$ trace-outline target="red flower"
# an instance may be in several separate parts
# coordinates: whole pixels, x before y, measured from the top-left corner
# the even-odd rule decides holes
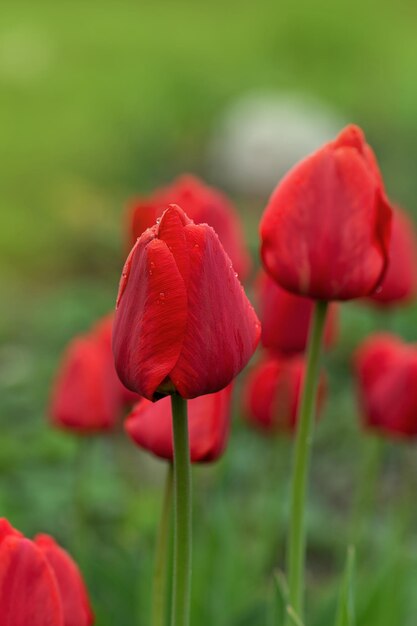
[[[260,324],[235,274],[230,261],[213,229],[205,224],[195,225],[178,206],[172,205],[164,213],[159,223],[141,235],[127,259],[121,278],[114,326],[113,347],[117,372],[126,386],[151,400],[176,390],[185,399],[218,391],[227,386],[246,364],[252,355],[259,341]]]
[[[384,192],[383,183],[372,151],[365,141],[362,131],[354,126],[348,126],[337,138],[301,162],[289,172],[274,191],[261,222],[262,258],[266,270],[282,287],[296,294],[324,300],[346,300],[371,294],[382,281],[387,266],[390,231],[391,209]]]
[[[245,397],[246,415],[249,422],[263,430],[274,432],[293,432],[296,428],[298,408],[305,370],[305,362],[302,356],[282,357],[267,357],[253,369],[248,377]],[[318,407],[319,409],[324,398],[325,386],[323,375],[319,384]]]
[[[355,368],[357,376],[365,426],[386,436],[394,436],[413,437],[417,436],[417,346],[404,344],[399,338],[388,334],[379,334],[367,339],[358,350],[355,357]]]
[[[261,271],[258,277],[257,286],[260,318],[262,326],[262,333],[261,340],[264,347],[280,354],[294,354],[305,351],[310,322],[313,310],[313,301],[307,298],[294,295],[282,288],[271,278],[265,272]],[[326,324],[324,337],[325,345],[329,346],[334,342],[337,331],[337,304],[330,304]]]
[[[48,535],[40,535],[32,542],[10,526],[8,520],[0,519],[0,604],[1,626],[90,626],[94,620],[86,589],[80,573],[76,565],[69,555]]]
[[[244,238],[239,218],[233,206],[225,195],[213,187],[208,186],[202,181],[191,175],[184,175],[174,180],[171,185],[158,190],[149,198],[136,200],[132,205],[129,211],[129,222],[130,242],[132,246],[145,230],[153,225],[161,215],[166,206],[173,203],[179,205],[195,223],[206,223],[213,227],[220,239],[225,250],[230,257],[235,270],[244,281],[250,270],[250,259],[245,247]]]
[[[198,397],[190,401],[188,405],[190,448],[190,456],[193,463],[214,461],[222,454],[226,446],[229,433],[232,385],[216,393]],[[166,397],[155,403],[145,399],[141,400],[134,408],[125,423],[125,429],[133,441],[139,446],[148,450],[156,456],[173,461],[172,415],[170,398]]]
[[[372,300],[383,306],[409,301],[415,297],[417,290],[417,243],[413,224],[405,212],[395,207],[393,215],[391,240],[390,247],[390,259],[387,272],[380,288],[371,297]]]
[[[55,426],[85,434],[112,429],[115,425],[123,407],[127,404],[133,404],[139,397],[123,386],[116,373],[111,346],[112,316],[108,316],[97,323],[89,333],[77,337],[71,341],[64,353],[53,391],[50,408],[51,421]]]

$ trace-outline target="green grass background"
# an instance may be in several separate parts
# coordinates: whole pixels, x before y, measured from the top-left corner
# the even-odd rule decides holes
[[[77,556],[91,589],[99,626],[147,626],[153,542],[160,504],[164,465],[137,451],[123,436],[79,442],[47,429],[45,413],[51,378],[64,343],[113,306],[123,254],[123,203],[131,194],[146,191],[186,169],[204,174],[204,157],[208,139],[222,111],[240,95],[255,90],[295,91],[319,97],[346,118],[361,124],[378,152],[390,195],[414,213],[416,209],[417,117],[417,40],[415,33],[417,6],[411,2],[271,2],[196,2],[70,1],[4,1],[0,10],[0,277],[2,292],[0,315],[0,512],[26,533],[50,531]],[[224,626],[274,626],[273,570],[283,565],[291,442],[263,439],[242,426],[238,391],[233,434],[227,456],[215,467],[194,468],[195,540],[193,624]],[[356,484],[361,481],[362,466],[372,444],[360,432],[350,367],[352,349],[373,329],[390,329],[416,341],[416,307],[385,316],[354,304],[344,306],[339,345],[328,358],[330,398],[316,437],[309,507],[309,626],[333,625],[337,591],[342,574]],[[363,540],[358,549],[357,585],[359,626],[414,626],[417,620],[416,571],[415,451],[411,445],[389,444],[382,449],[381,472],[364,522]],[[257,254],[256,231],[243,211],[251,249]],[[251,208],[252,219],[262,211],[261,203]]]

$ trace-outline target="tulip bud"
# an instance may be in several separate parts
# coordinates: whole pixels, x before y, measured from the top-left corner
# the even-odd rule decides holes
[[[365,427],[387,437],[398,437],[411,438],[417,436],[417,346],[405,344],[401,339],[389,334],[379,334],[371,337],[364,342],[356,352],[354,364],[358,383],[360,400],[362,408],[362,416]]]
[[[196,223],[207,223],[215,230],[236,271],[243,281],[250,271],[251,261],[245,246],[244,236],[238,214],[228,198],[216,188],[207,185],[196,177],[189,175],[182,175],[169,185],[156,191],[151,197],[134,201],[129,209],[128,224],[130,245],[132,246],[145,230],[153,225],[169,204],[177,204],[184,210],[188,217]]]
[[[124,406],[133,404],[139,397],[123,386],[116,373],[111,346],[112,325],[113,321],[112,316],[106,316],[96,324],[90,332],[78,336],[71,341],[64,353],[53,389],[50,407],[51,422],[54,426],[82,434],[106,431],[114,428]]]
[[[154,227],[144,232],[131,251],[123,270],[117,301],[113,335],[113,346],[116,368],[123,383],[130,389],[151,400],[175,392],[188,399],[218,391],[226,387],[248,362],[259,342],[260,324],[252,307],[214,230],[206,224],[195,225],[178,206],[171,205]]]
[[[220,457],[226,446],[230,428],[230,419],[232,384],[215,394],[204,395],[189,401],[188,406],[188,414],[190,445],[190,455],[192,463],[203,463],[213,461]],[[137,445],[151,452],[158,457],[173,461],[173,444],[171,403],[168,397],[155,403],[143,398],[134,408],[125,423],[126,432]]]
[[[261,341],[263,346],[275,353],[288,355],[300,353],[305,351],[314,303],[311,299],[295,295],[283,289],[262,270],[257,281],[258,309],[262,327]],[[324,334],[324,344],[328,347],[334,342],[337,331],[337,304],[333,303],[329,307]]]
[[[69,555],[48,535],[40,535],[34,541],[30,541],[12,527],[6,519],[0,519],[0,613],[2,626],[86,626],[92,626],[94,619],[86,589],[80,573],[76,565]]]
[[[298,164],[285,176],[272,195],[261,222],[262,258],[265,269],[282,287],[296,294],[322,300],[347,300],[372,294],[382,282],[387,267],[390,235],[391,208],[386,197],[381,176],[375,158],[360,129],[349,125],[338,137]]]
[[[276,357],[267,358],[258,364],[250,373],[247,381],[245,399],[246,415],[248,422],[267,432],[282,432],[293,433],[296,428],[299,402],[305,371],[305,363],[304,358],[299,356],[287,357]],[[319,383],[318,408],[320,408],[324,398],[325,386],[324,377],[322,376]]]

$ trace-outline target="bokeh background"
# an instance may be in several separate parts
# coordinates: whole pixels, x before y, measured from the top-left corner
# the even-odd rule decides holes
[[[271,189],[294,160],[334,134],[349,120],[362,125],[378,155],[390,196],[415,215],[417,210],[417,81],[416,4],[364,1],[278,3],[266,0],[199,3],[183,1],[59,2],[3,1],[0,24],[0,279],[2,287],[0,314],[0,513],[25,532],[50,531],[77,556],[89,584],[100,626],[147,625],[153,544],[165,466],[137,451],[121,434],[82,442],[48,429],[46,409],[51,382],[60,353],[68,340],[112,308],[125,252],[124,209],[128,198],[165,183],[184,171],[194,172],[229,191],[239,207],[255,262],[258,248],[256,225]],[[283,564],[291,442],[260,438],[243,424],[237,393],[233,435],[227,455],[216,467],[194,469],[195,541],[193,623],[238,626],[267,625],[274,611],[273,569]],[[331,623],[349,535],[352,500],[373,442],[361,433],[350,368],[351,351],[370,330],[390,329],[413,341],[417,339],[415,306],[386,315],[352,303],[343,308],[340,341],[328,360],[330,398],[316,437],[309,518],[310,624],[321,626]],[[358,624],[369,626],[415,625],[417,614],[417,560],[415,490],[416,453],[411,445],[387,444],[382,452],[381,472],[364,525],[364,539],[358,553]]]

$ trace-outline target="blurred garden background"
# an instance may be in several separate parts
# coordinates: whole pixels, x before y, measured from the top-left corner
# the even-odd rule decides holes
[[[91,592],[99,626],[147,626],[154,540],[165,465],[138,451],[122,433],[81,440],[51,430],[47,423],[48,398],[57,362],[68,340],[113,308],[126,248],[125,207],[130,197],[148,192],[183,172],[193,172],[230,193],[240,211],[254,263],[258,263],[257,224],[270,192],[294,156],[294,143],[303,154],[312,150],[315,138],[330,140],[347,121],[361,124],[378,155],[390,197],[417,217],[417,37],[417,6],[411,2],[329,2],[197,2],[158,0],[151,2],[31,2],[2,2],[0,26],[0,275],[2,290],[0,313],[0,513],[27,534],[49,531],[77,557]],[[261,437],[241,421],[240,391],[244,386],[244,373],[236,394],[233,430],[228,452],[214,467],[194,467],[195,545],[192,623],[221,626],[253,626],[274,624],[274,570],[283,565],[292,441]],[[356,488],[375,442],[362,434],[350,365],[353,349],[371,330],[393,330],[408,340],[417,341],[416,305],[385,313],[356,302],[343,307],[338,344],[326,357],[330,395],[315,440],[309,509],[309,620],[315,626],[326,626],[331,623],[351,530]],[[357,622],[359,626],[414,626],[417,619],[417,512],[415,504],[417,460],[412,444],[388,443],[382,448],[382,470],[366,514],[357,556]],[[272,182],[262,171],[273,172],[277,157],[276,179]],[[262,141],[256,145],[258,123]]]

